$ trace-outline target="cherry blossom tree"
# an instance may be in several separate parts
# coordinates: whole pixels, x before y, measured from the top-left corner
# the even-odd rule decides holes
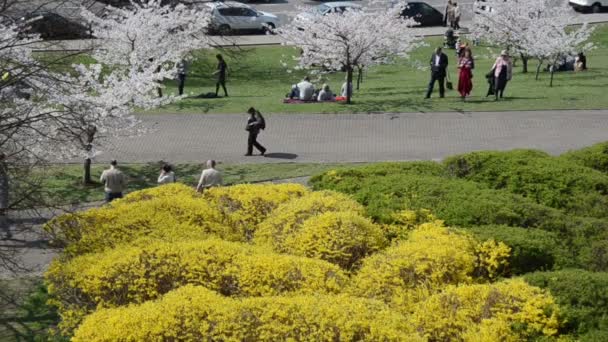
[[[298,67],[306,69],[318,69],[327,71],[346,70],[348,84],[352,84],[353,78],[353,71],[357,68],[366,68],[374,65],[390,63],[399,58],[407,58],[410,51],[421,44],[420,38],[415,35],[411,27],[417,24],[413,20],[400,17],[403,6],[396,6],[387,10],[371,11],[365,8],[361,10],[348,10],[343,13],[330,13],[320,17],[309,23],[303,23],[296,21],[277,30],[277,32],[283,39],[286,44],[291,44],[301,49],[301,55],[297,57]],[[352,87],[348,87],[346,103],[351,103]]]

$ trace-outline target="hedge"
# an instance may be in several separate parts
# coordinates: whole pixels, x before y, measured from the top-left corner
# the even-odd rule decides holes
[[[577,150],[570,151],[565,153],[560,156],[560,159],[564,159],[578,164],[584,166],[606,173],[608,173],[608,142],[603,142]]]
[[[109,251],[76,257],[67,262],[53,262],[45,276],[49,291],[54,298],[63,319],[62,328],[67,332],[78,324],[80,317],[96,308],[111,307],[143,302],[157,298],[163,294],[187,284],[202,285],[223,295],[236,297],[269,296],[291,293],[339,293],[349,280],[338,267],[323,261],[287,255],[281,255],[242,244],[211,239],[204,241],[168,243],[150,241],[142,247],[123,246]]]
[[[551,232],[530,228],[511,227],[502,225],[489,225],[487,226],[479,226],[467,227],[466,230],[472,233],[477,239],[482,240],[492,239],[503,242],[511,248],[509,260],[508,274],[517,275],[540,270],[551,270],[555,267],[560,268],[570,264],[564,255],[562,246],[557,234]]]
[[[524,275],[523,278],[530,284],[549,290],[562,310],[565,321],[562,332],[587,336],[584,340],[594,340],[593,336],[608,336],[608,272],[591,272],[583,270],[570,269],[550,272],[537,272]]]
[[[531,150],[515,150],[506,152],[499,152],[485,151],[453,156],[444,161],[449,175],[481,183],[495,189],[504,189],[510,192],[524,196],[546,206],[564,210],[577,216],[608,217],[608,175],[593,169],[573,163],[565,159],[551,157],[542,152]]]

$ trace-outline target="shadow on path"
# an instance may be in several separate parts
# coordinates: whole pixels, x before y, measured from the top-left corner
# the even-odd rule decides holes
[[[287,153],[267,153],[269,154],[265,154],[264,157],[269,158],[281,159],[285,159],[292,160],[297,158],[298,156],[297,154]]]

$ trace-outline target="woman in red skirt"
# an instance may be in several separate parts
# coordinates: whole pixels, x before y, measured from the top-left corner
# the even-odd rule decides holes
[[[470,49],[464,49],[463,56],[459,58],[459,62],[458,67],[460,71],[459,72],[458,90],[460,94],[463,102],[467,96],[469,96],[473,87],[472,80],[473,76],[472,71],[474,64]]]

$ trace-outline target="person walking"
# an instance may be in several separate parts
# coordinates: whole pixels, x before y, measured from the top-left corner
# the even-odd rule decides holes
[[[507,84],[512,78],[512,71],[513,65],[507,51],[503,50],[500,55],[496,60],[492,68],[495,80],[494,83],[494,92],[495,98],[497,101],[499,97],[503,99],[503,94]]]
[[[126,186],[126,178],[124,174],[117,168],[117,160],[112,160],[110,164],[110,169],[104,170],[101,175],[100,180],[104,185],[105,197],[106,203],[110,203],[115,199],[123,197],[123,192]]]
[[[218,61],[218,64],[216,70],[213,74],[213,75],[217,75],[216,89],[215,96],[217,97],[218,95],[220,86],[223,88],[225,96],[228,97],[228,93],[226,87],[226,77],[227,65],[221,54],[217,54],[216,57]]]
[[[206,189],[213,188],[211,187],[221,186],[223,183],[221,172],[215,169],[216,164],[216,160],[209,160],[205,163],[207,168],[203,170],[198,184],[196,190],[198,192],[202,192]]]
[[[460,7],[459,7],[457,2],[453,2],[452,7],[453,22],[453,26],[452,26],[454,30],[459,30],[460,28],[459,24],[461,15]]]
[[[253,149],[254,145],[260,152],[263,157],[267,149],[257,142],[257,137],[260,131],[261,130],[265,129],[265,120],[259,111],[252,107],[247,110],[250,115],[245,129],[248,131],[248,143],[247,152],[244,156],[252,156]]]
[[[187,64],[185,60],[183,60],[178,63],[177,68],[178,88],[178,93],[181,97],[183,94],[185,83],[187,72]]]
[[[175,175],[170,164],[164,164],[162,168],[159,176],[157,181],[159,185],[167,184],[170,183],[174,183],[176,180]]]
[[[429,83],[427,92],[425,97],[426,99],[430,98],[432,91],[433,93],[434,83],[437,81],[439,84],[439,89],[440,97],[443,98],[445,93],[445,85],[446,69],[448,65],[448,57],[443,53],[441,48],[439,46],[435,51],[430,60],[431,72],[431,79]]]
[[[472,80],[473,76],[472,71],[474,67],[473,60],[470,49],[464,49],[463,56],[459,58],[459,62],[458,67],[459,71],[458,90],[460,94],[463,101],[469,96],[473,87]]]
[[[451,0],[448,0],[444,11],[443,26],[447,26],[449,24],[450,27],[452,27],[452,23],[453,5]]]

